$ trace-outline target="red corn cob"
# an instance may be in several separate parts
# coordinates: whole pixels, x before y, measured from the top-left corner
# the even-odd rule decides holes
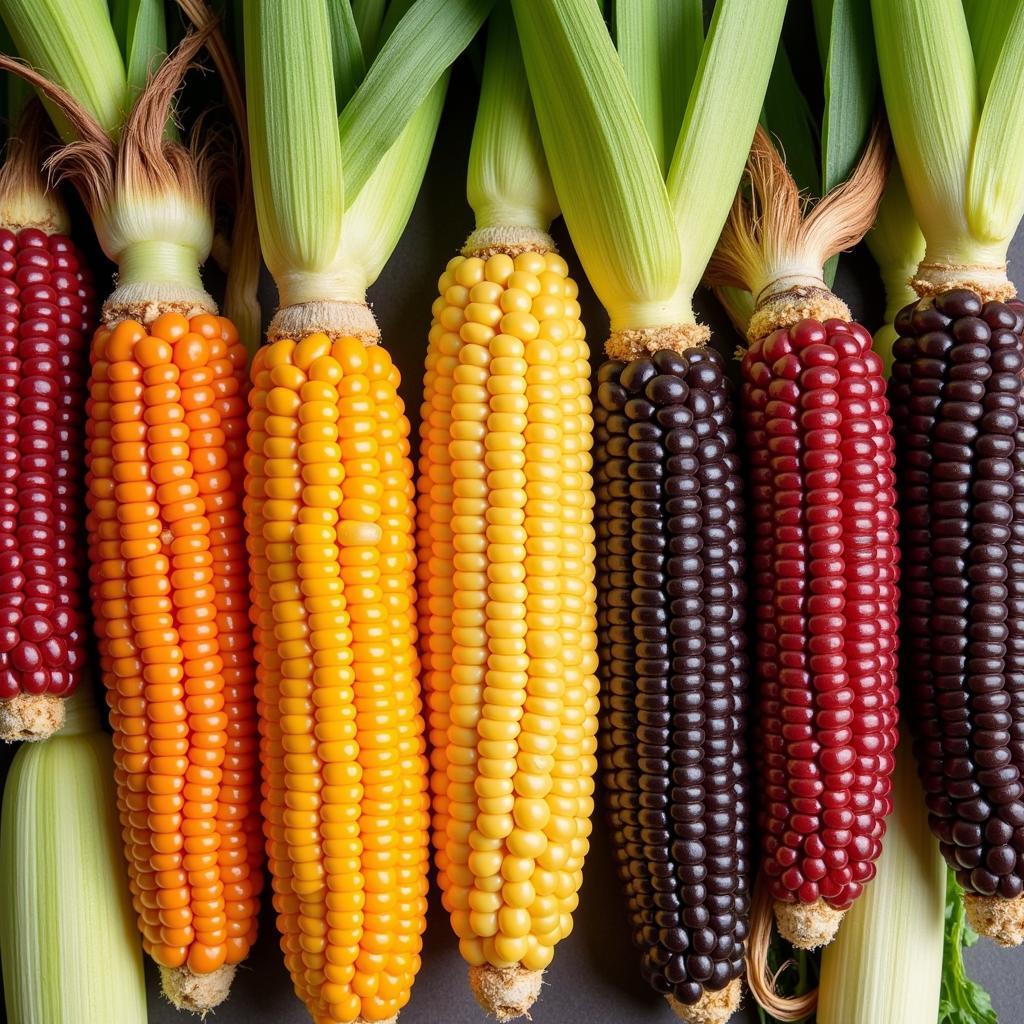
[[[757,669],[760,682],[761,717],[755,747],[762,792],[763,863],[770,893],[777,901],[811,904],[820,899],[835,909],[846,909],[873,875],[887,813],[896,734],[896,625],[897,549],[892,436],[881,363],[870,349],[871,337],[860,325],[833,319],[823,323],[808,319],[753,343],[742,364],[744,420],[752,472],[751,508],[755,526],[754,581]]]
[[[88,335],[95,323],[95,302],[90,276],[71,241],[56,229],[62,215],[52,196],[44,195],[39,177],[39,130],[28,116],[22,120],[21,135],[0,175],[0,206],[7,224],[25,224],[27,209],[40,227],[0,227],[0,739],[40,739],[58,728],[64,715],[60,701],[77,687],[85,658],[83,501],[85,358]]]
[[[884,184],[887,164],[885,135],[876,127],[850,180],[809,207],[767,135],[757,130],[748,163],[750,191],[739,194],[708,273],[715,282],[746,288],[756,299],[747,332],[751,345],[742,362],[742,415],[751,467],[750,512],[754,527],[753,578],[755,643],[752,664],[759,709],[754,744],[762,851],[762,881],[754,893],[748,977],[761,1005],[805,1017],[808,1005],[783,1005],[765,971],[772,902],[779,931],[797,947],[812,948],[830,942],[844,913],[873,874],[891,804],[890,791],[896,741],[896,656],[898,553],[894,479],[894,445],[881,361],[871,350],[872,339],[821,277],[827,258],[855,244],[871,224]]]

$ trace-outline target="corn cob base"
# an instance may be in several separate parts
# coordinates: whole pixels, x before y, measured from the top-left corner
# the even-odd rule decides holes
[[[873,875],[888,812],[896,735],[896,651],[897,547],[892,437],[880,362],[871,350],[871,337],[861,326],[836,319],[804,319],[753,341],[742,363],[744,423],[752,467],[751,503],[755,528],[754,575],[760,725],[755,753],[762,785],[761,820],[764,871],[781,934],[799,948],[814,948],[832,940],[844,913]]]
[[[728,393],[720,356],[710,349],[690,348],[680,354],[667,348],[631,362],[609,361],[600,368],[596,416],[597,480],[600,660],[604,674],[602,693],[602,764],[618,863],[644,976],[688,1022],[724,1021],[738,1002],[748,924],[748,788],[745,761],[747,666],[743,603],[745,598],[743,500]]]
[[[320,331],[295,340],[279,337],[285,321],[279,314],[271,328],[272,343],[259,351],[253,362],[246,497],[257,658],[265,834],[282,950],[296,991],[317,1024],[391,1021],[408,1000],[419,965],[426,910],[429,814],[414,609],[413,491],[407,420],[398,394],[399,374],[385,349],[348,334],[335,339]],[[350,312],[339,311],[334,323],[351,322]]]
[[[71,241],[62,235],[26,228],[16,232],[0,228],[0,569],[0,740],[42,739],[58,729],[63,720],[63,699],[78,686],[85,661],[85,548],[80,524],[84,481],[80,462],[84,431],[86,337],[95,320],[95,304],[89,277]]]
[[[912,685],[908,694],[919,770],[924,783],[931,824],[943,854],[965,892],[973,926],[1002,944],[1017,945],[1024,939],[1024,663],[1024,406],[1023,306],[1017,302],[986,301],[976,292],[959,287],[916,302],[899,312],[891,389],[899,450],[905,574],[904,620]]]
[[[262,856],[257,797],[257,738],[247,573],[240,503],[245,421],[246,355],[229,321],[206,313],[192,318],[166,312],[147,326],[130,320],[98,330],[93,342],[87,430],[88,507],[91,595],[115,747],[115,777],[132,894],[145,949],[161,967],[167,996],[189,1009],[204,1012],[226,995],[232,975],[255,939]]]
[[[420,594],[432,758],[433,834],[439,883],[478,1000],[501,1021],[525,1014],[536,997],[556,944],[570,932],[590,838],[597,702],[589,364],[575,285],[549,239],[542,252],[511,230],[475,234],[469,244],[482,250],[451,261],[440,279],[426,365],[421,445],[419,514]]]

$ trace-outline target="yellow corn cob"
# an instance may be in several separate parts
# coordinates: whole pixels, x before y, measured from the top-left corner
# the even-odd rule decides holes
[[[418,519],[420,610],[432,759],[433,831],[439,882],[464,957],[470,965],[541,972],[551,961],[555,944],[570,933],[590,830],[597,707],[594,563],[590,450],[592,429],[588,355],[575,286],[564,262],[554,251],[453,258],[441,278],[429,338],[422,417]]]
[[[279,340],[260,350],[253,364],[246,499],[254,610],[266,830],[282,949],[296,988],[317,1023],[388,1020],[406,1003],[418,966],[426,907],[429,820],[414,611],[413,491],[407,420],[397,390],[399,375],[385,349],[348,337],[333,341],[317,332],[298,341]]]

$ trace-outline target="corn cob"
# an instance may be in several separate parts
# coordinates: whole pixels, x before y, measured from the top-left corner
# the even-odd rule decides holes
[[[63,701],[78,686],[85,657],[85,563],[80,524],[83,484],[79,456],[84,428],[86,336],[95,325],[95,303],[91,277],[77,248],[64,233],[67,219],[56,197],[46,192],[38,174],[41,155],[41,111],[31,108],[22,118],[0,174],[0,224],[0,251],[0,480],[0,739],[42,739],[61,726]]]
[[[750,346],[741,363],[743,426],[752,469],[754,664],[759,709],[753,756],[760,790],[759,820],[764,883],[769,900],[758,902],[757,918],[772,899],[780,932],[797,947],[811,948],[831,941],[843,914],[873,875],[889,811],[896,724],[897,545],[892,436],[881,361],[871,350],[871,334],[852,321],[849,310],[823,283],[822,268],[830,255],[855,243],[872,221],[886,175],[886,142],[876,129],[851,179],[805,213],[793,179],[766,134],[758,128],[749,160],[750,198],[739,194],[708,273],[716,282],[749,290],[757,299],[748,330]],[[755,994],[770,1001],[775,994],[762,984],[761,965],[766,952],[759,938],[750,973]]]
[[[873,874],[891,801],[889,797],[895,739],[896,531],[892,436],[880,360],[870,349],[871,337],[860,325],[835,318],[820,322],[809,318],[753,342],[741,365],[743,416],[752,474],[751,500],[755,535],[753,562],[760,712],[755,757],[762,788],[763,866],[771,894],[776,901],[847,909]]]
[[[420,617],[432,759],[433,833],[439,884],[479,1003],[502,1021],[529,1013],[558,942],[570,933],[589,842],[597,727],[596,640],[591,460],[592,428],[588,352],[575,283],[546,230],[559,210],[542,150],[510,8],[503,7],[489,21],[485,65],[467,177],[467,195],[476,216],[476,229],[440,277],[429,336],[421,422],[418,526]]]
[[[478,997],[492,1012],[517,1016],[532,1004],[556,943],[570,933],[590,834],[597,705],[590,469],[591,415],[588,356],[575,286],[564,260],[549,247],[475,254],[470,244],[467,256],[452,259],[439,281],[426,366],[421,438],[419,530],[422,612],[435,812],[433,826],[440,888]]]
[[[242,497],[248,357],[231,322],[220,317],[198,274],[212,241],[209,168],[163,134],[169,105],[208,32],[191,34],[165,59],[126,116],[116,143],[77,99],[39,73],[4,59],[4,63],[31,81],[66,117],[82,144],[65,146],[52,160],[80,190],[102,246],[119,264],[118,286],[104,304],[100,327],[93,336],[86,429],[86,473],[90,595],[115,749],[115,779],[132,895],[144,946],[161,969],[164,991],[177,1005],[203,1013],[226,997],[234,972],[255,939],[262,850],[258,812],[257,766],[258,746]],[[104,11],[93,28],[114,44],[113,29]]]
[[[186,967],[196,976],[243,961],[255,937],[256,898],[260,884],[260,835],[251,811],[256,791],[256,724],[252,696],[252,657],[248,618],[246,562],[239,495],[244,432],[246,355],[231,324],[222,317],[165,313],[147,327],[129,319],[99,330],[93,343],[87,430],[91,583],[101,662],[115,736],[115,773],[134,902],[147,951],[163,969]]]
[[[1003,946],[1024,943],[1024,845],[1020,840],[1024,817],[1024,686],[1019,675],[1021,646],[1018,623],[1024,548],[1021,529],[1020,424],[1024,359],[1021,344],[1024,310],[1007,275],[1006,253],[1024,215],[1024,172],[1017,151],[1007,148],[1001,129],[1024,115],[1024,97],[1017,87],[1024,22],[1001,5],[964,5],[936,0],[923,13],[921,0],[896,0],[891,4],[872,4],[881,79],[907,193],[925,250],[910,283],[918,298],[897,315],[891,388],[897,436],[899,497],[903,515],[902,542],[907,566],[904,610],[909,688],[907,707],[931,824],[949,866],[964,889],[966,913],[975,929]],[[940,44],[947,56],[942,77],[922,75],[921,66]]]
[[[598,373],[597,445],[608,456],[598,470],[597,487],[601,661],[603,672],[602,772],[608,795],[618,871],[626,889],[635,941],[643,951],[642,970],[650,985],[689,1007],[707,990],[719,992],[742,973],[748,909],[748,792],[744,742],[746,694],[744,511],[730,399],[720,356],[711,349],[691,348],[679,353],[663,348],[650,358],[604,362]]]
[[[426,907],[428,820],[413,603],[412,491],[407,422],[397,390],[399,375],[385,350],[348,335],[333,342],[322,332],[294,341],[284,338],[261,350],[254,363],[246,482],[265,776],[264,807],[282,947],[297,990],[316,1020],[387,1020],[405,1005],[417,968]]]
[[[900,493],[905,564],[907,656],[913,682],[908,695],[918,733],[916,747],[933,833],[967,897],[968,911],[976,922],[1009,944],[1013,936],[1001,931],[999,901],[1017,900],[1024,891],[1024,864],[1016,834],[1024,822],[1024,689],[1017,682],[1024,642],[1018,603],[1024,593],[1024,526],[1017,466],[1022,393],[1024,306],[1015,301],[986,301],[975,291],[961,287],[907,305],[896,318],[892,391],[900,464]]]
[[[443,104],[448,64],[475,34],[487,10],[478,0],[427,0],[411,6],[386,39],[366,38],[360,43],[377,56],[368,72],[360,52],[332,53],[328,8],[319,0],[250,0],[245,7],[245,51],[254,191],[262,252],[278,286],[280,304],[253,364],[245,490],[256,649],[265,831],[282,951],[296,991],[317,1024],[392,1021],[408,1001],[420,960],[427,901],[430,815],[416,622],[415,496],[407,416],[398,392],[400,378],[366,302],[366,293],[399,239],[422,179]],[[389,67],[387,119],[372,113],[382,94],[376,72]],[[355,141],[342,148],[347,125]],[[402,84],[409,66],[417,73]]]

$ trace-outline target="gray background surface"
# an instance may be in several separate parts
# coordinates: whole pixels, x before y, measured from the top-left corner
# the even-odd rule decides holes
[[[475,86],[468,68],[457,69],[424,187],[399,247],[370,294],[384,340],[403,372],[403,396],[415,427],[418,416],[422,363],[437,277],[473,227],[472,214],[464,199],[465,170],[475,102]],[[599,811],[573,935],[560,944],[532,1019],[538,1024],[669,1024],[677,1019],[662,1000],[641,981],[610,856],[609,838]],[[409,1005],[400,1016],[403,1024],[474,1024],[485,1019],[467,989],[466,971],[437,895],[433,891],[421,971]],[[216,1024],[308,1024],[309,1016],[294,995],[280,959],[268,894],[265,900],[259,943],[236,978],[231,998],[210,1019]],[[1005,951],[983,942],[967,954],[969,972],[988,987],[1003,1024],[1024,1023],[1024,950]],[[843,257],[836,291],[848,301],[858,319],[874,330],[880,322],[884,303],[876,267],[865,250]],[[580,286],[585,321],[596,364],[607,329],[607,318],[589,290],[561,223],[554,229],[560,248]],[[709,294],[697,296],[697,314],[713,327],[716,347],[730,353],[739,340]],[[185,1021],[161,996],[155,970],[148,965],[150,1024],[170,1024]],[[1011,269],[1024,267],[1024,236],[1020,234],[1011,252]],[[747,1006],[733,1019],[738,1024],[753,1024],[758,1016]],[[264,288],[264,312],[268,317],[274,308],[273,286]],[[0,750],[0,769],[5,775],[13,750]],[[902,1021],[851,1021],[847,1024],[898,1024]]]

